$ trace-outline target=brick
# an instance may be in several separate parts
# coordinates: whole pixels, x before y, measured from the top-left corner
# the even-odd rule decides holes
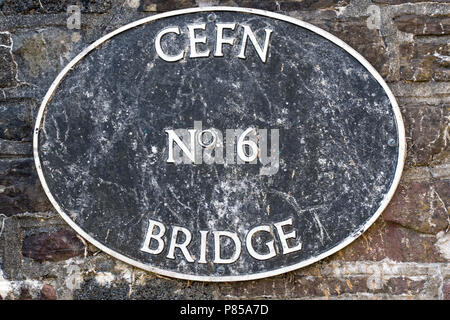
[[[448,84],[447,82],[422,82],[402,81],[400,82],[394,82],[389,84],[390,88],[399,102],[401,106],[405,104],[418,105],[420,100],[424,103],[428,104],[431,106],[435,106],[448,104],[449,101]],[[400,102],[404,101],[404,103]]]
[[[450,206],[450,180],[446,179],[445,180],[441,180],[437,181],[434,183],[436,194],[444,207],[449,208]],[[449,216],[446,217],[450,218]]]
[[[138,9],[140,11],[145,11],[154,12],[152,11],[161,12],[168,11],[193,7],[197,7],[195,0],[141,0],[141,3]]]
[[[310,11],[324,9],[331,9],[339,6],[340,7],[348,5],[350,1],[348,0],[324,0],[284,1],[262,0],[245,0],[241,1],[225,0],[219,0],[214,4],[228,6],[236,6],[273,11]],[[193,7],[197,7],[200,1],[190,0],[142,0],[138,10],[143,11],[153,11],[160,12]],[[209,4],[213,3],[213,1],[202,1]]]
[[[372,0],[373,3],[384,4],[395,5],[409,3],[430,2],[446,3],[449,1],[447,0],[406,0]]]
[[[398,29],[403,32],[411,33],[415,35],[443,35],[450,34],[450,15],[435,15],[437,16],[421,15],[408,14],[399,16],[393,18],[394,23]]]
[[[331,260],[356,261],[380,261],[387,258],[399,262],[420,262],[427,263],[448,261],[441,254],[435,246],[437,239],[435,235],[422,234],[410,229],[404,228],[398,224],[386,221],[381,216],[369,229],[353,242],[349,245],[329,258]]]
[[[12,44],[11,37],[9,33],[5,32],[0,32],[0,45],[5,46],[6,46],[10,47]]]
[[[253,281],[241,282],[227,283],[223,283],[219,284],[219,291],[221,296],[230,298],[244,296],[251,298],[254,297],[264,297],[268,298],[278,296],[280,297],[284,295],[286,290],[286,278],[284,275],[275,277]]]
[[[415,42],[413,43],[404,43],[399,46],[400,60],[400,80],[415,81],[421,82],[424,81],[450,81],[450,44],[446,43],[432,42],[434,43]]]
[[[16,77],[17,71],[16,65],[13,58],[10,48],[6,47],[0,47],[0,88],[14,87],[17,83]]]
[[[14,141],[4,140],[0,138],[0,150],[2,150],[2,154],[7,156],[11,155],[16,156],[28,156],[26,157],[32,156],[32,143],[30,142],[20,142]]]
[[[22,232],[18,219],[10,218],[4,220],[4,229],[2,235],[0,239],[3,243],[2,258],[3,258],[2,265],[3,273],[4,277],[11,280],[14,279],[20,279],[23,277],[22,268],[22,259],[21,250]]]
[[[21,290],[19,298],[19,300],[31,300],[33,299],[29,289],[26,287],[22,287]]]
[[[434,176],[430,175],[430,171],[428,167],[424,167],[420,166],[422,167],[413,167],[405,168],[402,173],[402,179],[400,183],[400,186],[403,182],[416,181],[423,181],[431,179]]]
[[[38,33],[34,32],[26,32],[16,34],[16,42],[14,54],[20,70],[20,78],[28,82],[38,84],[46,87],[49,79],[54,79],[63,66],[69,62],[68,59],[71,55],[71,52],[76,44],[71,39],[69,29],[63,29],[59,30],[54,28],[47,28]]]
[[[413,295],[417,295],[421,293],[425,290],[426,280],[414,280],[401,276],[397,276],[399,277],[394,277],[387,280],[383,286],[379,290],[373,290],[377,293],[387,293],[391,295],[399,295],[404,294]]]
[[[11,99],[13,100],[0,101],[0,148],[2,155],[27,156],[32,156],[32,109],[34,109],[34,103],[32,100],[24,99]]]
[[[446,149],[447,145],[445,129],[447,130],[450,112],[450,105],[433,106],[427,105],[409,105],[407,106],[400,106],[405,126],[408,149],[406,163],[407,166],[428,165],[436,154],[438,154]]]
[[[426,281],[412,279],[402,276],[379,278],[381,279],[373,279],[366,275],[350,275],[342,277],[318,276],[309,276],[294,274],[291,278],[287,277],[279,277],[254,281],[220,285],[219,291],[222,296],[231,298],[244,296],[248,298],[285,298],[290,299],[314,297],[320,297],[324,298],[335,297],[339,297],[345,295],[356,295],[360,293],[399,295],[417,295],[423,293]]]
[[[450,188],[450,180],[440,182],[442,185],[438,189],[430,179],[423,181],[405,181],[400,184],[393,198],[383,214],[384,220],[388,221],[395,222],[405,227],[410,228],[422,233],[434,234],[435,235],[440,231],[444,230],[449,227],[449,219],[446,206],[442,199],[445,198],[445,193],[439,195],[440,191],[444,192]]]
[[[450,171],[449,172],[447,168],[445,172],[444,173],[441,169],[446,165],[450,164],[450,150],[447,146],[444,150],[437,154],[433,155],[432,161],[430,163],[432,170],[430,170],[434,176],[435,173],[441,180],[445,175],[446,179],[449,179]],[[435,169],[438,165],[439,166],[437,169],[433,170],[433,166]],[[448,137],[448,133],[446,133],[447,135]]]
[[[444,282],[442,289],[443,296],[443,300],[450,300],[450,280],[448,280]]]
[[[140,281],[131,287],[130,284],[122,279],[117,279],[110,285],[100,285],[95,279],[95,277],[86,277],[79,289],[74,291],[74,299],[86,300],[102,300],[106,299],[113,300],[153,300],[157,299],[166,300],[213,300],[212,290],[216,285],[202,282],[176,281],[172,279],[162,278],[153,278],[147,281]]]
[[[326,277],[296,277],[295,282],[290,287],[289,298],[306,297],[323,297],[327,298],[330,296],[339,296],[345,294],[354,294],[360,292],[366,292],[369,290],[367,286],[367,279],[363,277],[359,278],[345,279],[341,279]]]
[[[8,216],[27,211],[31,212],[48,211],[53,209],[45,194],[38,178],[33,159],[29,158],[25,159],[0,159],[0,212]]]
[[[387,257],[394,261],[405,262],[443,262],[447,261],[440,253],[435,246],[437,240],[435,236],[421,234],[416,232],[413,230],[400,227],[399,225],[387,223],[387,226],[384,235],[384,248],[387,254]]]
[[[30,101],[17,101],[13,100],[11,101],[6,101],[0,102],[0,139],[19,141],[32,141],[32,130],[31,107]]]
[[[388,255],[385,247],[384,240],[386,229],[386,222],[380,217],[369,229],[358,238],[350,244],[330,257],[329,260],[358,261],[380,261],[386,258]]]
[[[433,178],[440,179],[450,179],[450,161],[446,162],[448,163],[440,164],[436,165],[429,168],[430,169],[430,173]]]
[[[56,291],[51,285],[46,284],[44,284],[41,289],[40,292],[41,296],[41,300],[57,300]]]
[[[390,71],[388,53],[383,40],[377,30],[372,30],[368,29],[366,19],[358,19],[346,21],[340,21],[335,19],[329,20],[324,20],[312,21],[313,24],[333,34],[348,44],[370,62],[380,74],[384,78],[388,76]]]
[[[67,7],[70,5],[79,5],[82,13],[103,13],[108,11],[112,6],[112,0],[31,0],[25,1],[5,0],[1,2],[0,11],[5,15],[16,15],[21,14],[25,15],[30,14],[37,14],[41,13],[45,14],[66,13]]]
[[[338,7],[342,7],[347,6],[350,2],[350,0],[322,0],[318,1],[316,0],[307,0],[305,1],[280,1],[278,2],[281,11],[290,11],[303,10],[308,11],[324,9],[330,9]],[[255,2],[257,1],[252,1]]]
[[[30,258],[39,262],[52,261],[59,261],[82,255],[85,251],[85,247],[74,231],[63,229],[58,231],[49,233],[41,233],[23,238],[22,251],[23,256]]]

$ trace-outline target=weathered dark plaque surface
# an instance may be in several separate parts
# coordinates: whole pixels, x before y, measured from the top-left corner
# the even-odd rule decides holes
[[[45,97],[38,116],[35,134],[35,158],[41,181],[50,200],[66,221],[85,238],[109,254],[139,267],[165,275],[194,280],[223,281],[254,279],[282,273],[307,265],[335,252],[352,241],[371,225],[388,203],[399,181],[405,150],[403,124],[395,100],[381,77],[360,55],[330,34],[301,21],[264,11],[217,7],[178,11],[150,17],[126,26],[100,39],[75,58],[59,75]]]

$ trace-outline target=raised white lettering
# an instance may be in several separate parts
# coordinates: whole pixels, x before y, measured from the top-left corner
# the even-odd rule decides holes
[[[161,253],[164,248],[164,242],[162,239],[166,229],[164,225],[161,223],[153,220],[149,220],[149,224],[148,229],[144,243],[141,249],[141,251],[143,251],[152,254],[157,254]],[[155,239],[158,243],[158,245],[156,249],[150,249],[150,243],[152,239]],[[153,234],[155,228],[156,226],[159,230],[158,234]]]
[[[259,226],[254,228],[249,231],[246,237],[246,247],[250,255],[256,259],[261,260],[266,260],[271,258],[275,256],[276,254],[274,244],[274,240],[272,240],[266,243],[266,245],[269,249],[269,253],[265,254],[261,254],[255,251],[252,244],[252,239],[255,234],[259,232],[266,232],[271,233],[271,227],[269,226]]]
[[[229,264],[235,262],[239,257],[241,253],[241,242],[236,233],[227,231],[213,231],[214,237],[214,244],[215,250],[214,261],[212,262],[216,263]],[[222,258],[221,255],[221,237],[227,237],[234,241],[235,249],[233,255],[229,258]]]
[[[254,34],[250,27],[246,25],[243,25],[244,31],[244,33],[242,41],[240,53],[237,58],[246,59],[245,52],[246,51],[247,39],[249,38],[258,54],[260,58],[263,62],[266,62],[269,44],[270,35],[274,31],[270,29],[264,29],[265,31],[265,38],[263,47],[260,47],[255,35]]]
[[[227,29],[234,30],[236,24],[234,23],[216,23],[217,31],[216,46],[214,56],[223,56],[222,47],[223,49],[223,44],[235,45],[234,44],[235,38],[224,38],[224,30]]]
[[[190,58],[208,57],[210,53],[209,49],[205,51],[201,52],[198,52],[196,46],[197,43],[201,43],[206,44],[207,42],[206,36],[202,37],[196,37],[195,30],[205,30],[206,28],[206,24],[198,24],[194,25],[188,25],[190,44]]]
[[[178,27],[170,27],[172,28],[167,28],[160,31],[157,36],[155,40],[155,48],[158,55],[164,60],[170,62],[174,62],[180,60],[184,57],[184,51],[182,51],[178,54],[172,56],[165,53],[162,49],[161,42],[161,38],[165,35],[169,33],[174,33],[179,35],[180,31]]]
[[[167,258],[171,259],[175,259],[174,252],[175,252],[175,248],[179,248],[188,262],[194,262],[194,259],[189,252],[187,248],[192,239],[192,235],[190,231],[184,227],[174,226],[172,231],[172,235],[170,243],[169,250],[167,257]],[[177,243],[178,233],[181,232],[185,235],[185,240],[181,243]]]
[[[284,232],[283,227],[284,226],[288,225],[292,225],[294,219],[290,218],[286,220],[278,223],[274,224],[276,228],[282,245],[283,253],[284,254],[291,253],[299,250],[303,247],[301,243],[299,243],[293,247],[289,247],[287,241],[287,239],[294,238],[296,237],[296,232],[295,230],[287,234]]]

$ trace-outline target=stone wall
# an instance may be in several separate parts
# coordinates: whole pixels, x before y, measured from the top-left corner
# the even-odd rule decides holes
[[[220,0],[27,0],[0,0],[0,299],[221,299],[234,298],[309,299],[450,299],[450,241],[449,224],[450,182],[449,121],[450,97],[450,2],[443,0],[428,1],[412,0],[296,0],[284,1]],[[290,15],[318,26],[342,39],[364,56],[383,76],[398,100],[406,127],[407,158],[402,180],[391,203],[374,225],[353,243],[339,252],[311,266],[279,276],[255,281],[230,283],[202,283],[171,279],[137,269],[114,259],[90,245],[74,233],[52,208],[39,183],[32,156],[32,129],[39,104],[54,78],[71,59],[90,43],[120,26],[143,17],[164,11],[207,5],[222,5],[258,8]],[[74,22],[74,13],[66,13],[69,5],[78,5],[81,10],[81,29]]]

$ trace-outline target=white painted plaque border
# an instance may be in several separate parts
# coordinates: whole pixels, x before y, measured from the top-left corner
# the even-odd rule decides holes
[[[33,153],[37,172],[43,188],[49,200],[64,220],[80,235],[96,247],[110,255],[129,264],[145,270],[166,276],[188,280],[217,282],[253,280],[277,275],[298,269],[318,261],[340,250],[352,242],[370,227],[382,213],[393,196],[400,181],[406,155],[406,143],[404,126],[399,107],[393,94],[381,76],[367,60],[356,51],[344,42],[330,33],[310,24],[292,17],[263,10],[247,8],[216,6],[214,7],[205,7],[177,10],[158,14],[138,20],[121,27],[97,40],[87,47],[72,60],[68,64],[58,75],[45,95],[38,112],[33,133]],[[222,11],[247,13],[285,21],[309,30],[323,37],[339,46],[360,62],[372,75],[382,87],[386,93],[392,106],[396,121],[398,136],[398,155],[396,169],[392,183],[389,190],[385,195],[374,215],[363,226],[330,250],[296,264],[274,270],[247,275],[229,276],[200,276],[180,273],[153,267],[125,256],[107,247],[94,239],[71,220],[69,216],[64,212],[51,194],[42,171],[38,148],[38,139],[47,104],[51,99],[56,89],[67,73],[82,59],[90,52],[112,37],[127,30],[159,19],[192,13]]]

